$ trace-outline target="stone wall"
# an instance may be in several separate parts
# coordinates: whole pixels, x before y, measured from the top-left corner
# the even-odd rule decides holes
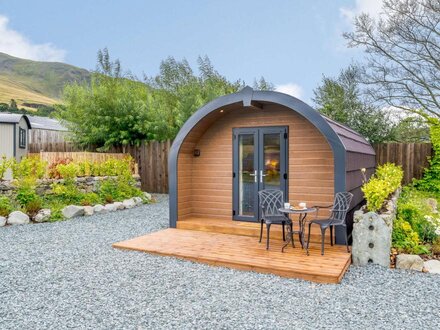
[[[389,267],[390,263],[391,238],[393,227],[393,223],[396,217],[397,207],[397,201],[401,190],[397,190],[393,195],[391,199],[387,202],[386,211],[382,213],[370,212],[365,212],[365,206],[354,213],[354,220],[352,236],[353,237],[352,252],[353,265],[365,265],[369,263],[378,264],[385,267]]]
[[[99,188],[99,183],[104,180],[111,178],[106,176],[102,177],[94,177],[90,176],[88,177],[79,177],[75,179],[76,185],[81,192],[96,192]],[[61,183],[65,181],[62,179],[42,179],[37,181],[37,187],[36,189],[38,194],[41,195],[48,193],[50,193],[52,184],[57,183]],[[7,181],[0,181],[0,195],[5,195],[7,196],[12,195],[16,188],[13,181],[5,180]],[[134,175],[133,177],[136,181],[136,185],[139,189],[141,187],[141,183],[139,175]]]

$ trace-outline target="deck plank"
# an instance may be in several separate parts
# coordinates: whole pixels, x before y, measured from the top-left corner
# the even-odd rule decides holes
[[[281,253],[282,240],[271,240],[271,247],[269,251],[253,237],[201,231],[178,229],[169,228],[125,241],[113,244],[114,248],[139,251],[164,256],[170,256],[192,261],[205,263],[216,266],[220,266],[263,273],[269,273],[290,278],[297,278],[322,283],[339,283],[351,262],[351,254],[346,252],[345,247],[337,246],[326,246],[325,255],[321,256],[318,244],[311,244],[310,255],[307,256],[305,250],[301,249],[298,242],[296,248],[288,247],[285,253]]]

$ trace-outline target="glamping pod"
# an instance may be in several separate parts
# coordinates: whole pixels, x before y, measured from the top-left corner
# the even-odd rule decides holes
[[[336,192],[351,191],[354,195],[348,220],[350,224],[353,211],[361,206],[364,198],[360,188],[363,178],[360,169],[365,167],[367,177],[375,171],[375,152],[367,140],[358,133],[347,127],[327,118],[297,98],[275,91],[256,91],[246,86],[242,91],[217,98],[196,111],[182,127],[172,145],[169,160],[170,227],[185,228],[178,225],[196,219],[199,224],[218,221],[232,223],[259,222],[258,190],[271,188],[283,190],[286,201],[295,204],[306,202],[307,206],[320,205],[331,205]],[[336,227],[336,242],[340,244],[346,243],[342,227]]]

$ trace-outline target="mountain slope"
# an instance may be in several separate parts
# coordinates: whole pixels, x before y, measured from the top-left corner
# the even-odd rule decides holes
[[[55,62],[40,62],[17,58],[0,52],[0,102],[9,103],[11,99],[15,99],[19,107],[23,107],[23,103],[50,105],[61,102],[59,101],[63,88],[66,83],[75,81],[80,82],[90,80],[90,72],[86,70],[67,64]]]

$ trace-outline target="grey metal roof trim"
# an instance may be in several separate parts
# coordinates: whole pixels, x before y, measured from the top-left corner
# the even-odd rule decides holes
[[[4,113],[0,113],[0,123],[6,123],[15,124],[19,123],[22,118],[24,118],[27,123],[29,128],[33,128],[32,127],[31,123],[27,115],[22,114]]]

